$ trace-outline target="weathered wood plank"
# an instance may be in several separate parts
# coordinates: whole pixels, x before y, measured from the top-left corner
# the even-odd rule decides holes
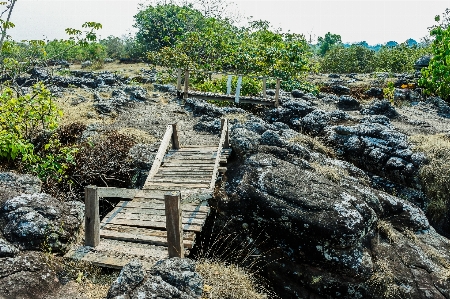
[[[113,224],[122,225],[136,226],[138,227],[156,229],[166,229],[166,223],[164,222],[149,221],[139,220],[119,219],[113,218],[109,223]],[[183,230],[186,231],[190,231],[201,232],[202,228],[202,225],[194,224],[183,224]]]
[[[155,178],[155,177],[149,182],[156,183],[182,183],[195,184],[208,183],[210,182],[210,178],[203,179],[188,177],[176,177],[170,176],[172,177],[159,178]]]
[[[163,183],[153,183],[152,181],[148,181],[144,186],[145,189],[149,189],[149,187],[177,187],[196,188],[206,188],[210,186],[208,184],[196,183],[181,182]]]
[[[100,239],[99,231],[100,227],[99,212],[99,199],[96,186],[87,186],[85,189],[85,245],[88,246],[95,247],[99,245]]]
[[[179,191],[175,192],[168,192],[165,196],[165,210],[166,214],[165,219],[166,224],[167,236],[168,250],[169,258],[175,257],[184,258],[183,232],[182,223],[183,225],[181,206],[180,208],[181,195]],[[190,218],[190,223],[194,223],[193,222]]]
[[[100,236],[103,238],[108,239],[132,242],[146,243],[159,246],[168,246],[167,236],[163,237],[152,236],[138,235],[129,233],[113,231],[109,230],[102,229],[100,232]],[[193,240],[183,240],[183,244],[184,248],[192,249],[194,243]]]
[[[215,183],[217,176],[218,169],[220,161],[220,153],[222,152],[222,148],[226,138],[228,130],[228,121],[226,118],[222,126],[221,139],[220,137],[219,145],[217,150],[217,154],[214,166],[212,177],[210,184],[209,189],[212,190],[214,189]]]
[[[166,220],[166,216],[168,215],[155,215],[143,213],[138,214],[134,213],[123,213],[121,212],[116,215],[114,219],[122,219],[137,220],[148,221],[161,222],[165,222]],[[182,223],[185,224],[197,224],[201,225],[205,222],[206,218],[198,218],[186,217],[182,217]]]
[[[177,124],[175,123],[176,124],[172,124],[172,139],[171,137],[172,143],[172,149],[174,149],[176,150],[180,148],[179,140],[178,137],[178,133]]]
[[[131,234],[138,235],[154,237],[167,238],[167,231],[163,230],[157,230],[142,228],[123,225],[107,224],[101,231],[104,229],[106,230],[118,232]],[[183,239],[186,240],[194,241],[196,237],[196,236],[195,232],[184,232],[183,235]]]
[[[172,138],[172,134],[173,130],[172,125],[168,125],[160,146],[156,156],[152,165],[152,167],[147,178],[147,180],[151,179],[157,172],[159,168],[160,167],[168,146]]]
[[[130,208],[126,208],[122,209],[121,213],[130,214],[141,214],[146,215],[161,216],[165,216],[165,210],[159,209],[152,209],[137,207],[132,207]],[[193,213],[196,211],[183,211],[182,213],[182,217],[185,218],[189,218],[191,217],[201,219],[206,219],[208,215],[208,213],[206,212],[202,212],[198,211],[195,215]]]

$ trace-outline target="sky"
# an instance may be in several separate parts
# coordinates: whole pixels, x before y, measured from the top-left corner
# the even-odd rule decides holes
[[[435,15],[442,14],[446,8],[450,8],[450,1],[408,1],[400,0],[382,1],[366,0],[352,1],[330,0],[326,1],[320,0],[313,1],[299,0],[234,0],[236,12],[242,16],[242,25],[249,16],[254,20],[267,20],[276,28],[280,28],[287,31],[304,34],[308,41],[311,38],[314,43],[318,36],[323,36],[328,32],[341,35],[342,41],[349,43],[367,41],[370,45],[383,44],[392,40],[400,43],[412,38],[418,41],[423,37],[428,35],[428,27],[434,24]],[[80,28],[84,22],[90,21],[102,23],[103,27],[99,32],[100,38],[105,38],[110,35],[119,36],[135,32],[133,16],[138,12],[139,6],[144,0],[18,0],[12,14],[11,21],[17,26],[8,32],[14,40],[47,39],[66,38],[64,28]]]

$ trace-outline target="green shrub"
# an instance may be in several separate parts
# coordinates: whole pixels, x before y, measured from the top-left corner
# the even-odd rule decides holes
[[[195,85],[195,88],[200,91],[217,93],[224,94],[227,92],[227,79],[228,81],[227,75],[223,77],[211,80],[207,80],[202,83]],[[256,96],[261,94],[262,90],[262,81],[255,78],[244,77],[242,79],[242,83],[240,93],[243,96]],[[233,76],[231,83],[231,90],[233,94],[236,89],[238,80],[237,76]]]
[[[422,77],[419,81],[419,85],[423,87],[425,94],[434,94],[438,95],[443,99],[450,102],[450,46],[450,27],[447,23],[445,26],[436,26],[429,32],[434,38],[431,47],[433,56],[427,68],[422,69]],[[439,16],[436,16],[436,21],[440,20]]]
[[[0,98],[0,160],[19,160],[26,169],[36,174],[41,178],[53,177],[59,180],[63,176],[68,167],[73,161],[74,155],[78,149],[72,147],[62,146],[56,138],[53,133],[57,127],[57,122],[62,113],[52,100],[51,92],[41,83],[34,85],[31,93],[21,96],[16,97],[12,89],[7,87],[3,88]],[[38,150],[34,143],[41,138],[42,145]]]
[[[375,57],[375,52],[361,45],[353,45],[347,48],[343,46],[336,46],[327,52],[321,61],[320,66],[320,71],[328,73],[368,73],[374,71]]]

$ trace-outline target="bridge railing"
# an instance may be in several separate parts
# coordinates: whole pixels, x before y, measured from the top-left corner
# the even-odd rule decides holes
[[[137,196],[145,195],[146,190],[118,188],[112,187],[99,187],[91,185],[85,188],[85,246],[95,247],[99,245],[100,241],[100,224],[99,201],[102,197],[121,198],[131,200]],[[167,239],[168,251],[169,257],[184,257],[183,232],[182,223],[181,195],[180,191],[170,191],[165,194],[164,197],[166,221]]]
[[[182,90],[183,73],[183,69],[177,69],[177,92],[184,100],[188,98],[189,94],[189,78],[191,72],[204,73],[208,74],[211,78],[212,75],[237,76],[239,78],[245,77],[262,80],[262,96],[263,100],[267,100],[267,80],[273,79],[276,80],[276,86],[274,104],[275,108],[279,106],[280,91],[281,78],[262,76],[255,76],[239,74],[235,74],[223,72],[215,72],[203,70],[190,70],[188,69],[184,70],[184,86]],[[240,85],[241,80],[238,80],[237,94],[236,98],[236,102],[239,103],[239,99]],[[227,83],[230,84],[231,80]]]

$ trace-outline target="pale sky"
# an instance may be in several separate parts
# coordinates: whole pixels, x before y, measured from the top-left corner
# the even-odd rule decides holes
[[[245,17],[252,16],[254,20],[260,19],[267,20],[276,28],[281,28],[285,31],[304,34],[308,40],[310,35],[314,39],[329,32],[341,35],[343,42],[357,42],[365,40],[372,45],[379,43],[383,44],[391,40],[402,42],[409,38],[413,38],[418,41],[429,33],[427,28],[435,23],[434,16],[443,13],[446,8],[450,8],[450,1],[402,1],[398,0],[384,1],[362,0],[357,1],[323,0],[312,1],[298,0],[268,0],[264,1],[250,0],[235,0],[240,14]],[[12,21],[17,27],[7,32],[16,40],[31,39],[43,39],[66,38],[64,29],[69,27],[80,29],[82,24],[87,21],[94,21],[102,24],[104,28],[98,32],[103,39],[110,35],[120,36],[134,31],[132,26],[134,22],[133,16],[138,12],[138,4],[146,0],[137,0],[18,0],[12,15]]]

